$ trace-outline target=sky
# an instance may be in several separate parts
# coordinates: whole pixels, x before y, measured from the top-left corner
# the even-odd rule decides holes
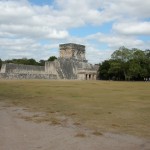
[[[59,44],[70,43],[74,43],[81,44],[86,46],[86,58],[91,64],[98,63],[110,58],[112,53],[120,47],[124,46],[128,48],[150,49],[150,0],[76,0],[0,0],[0,58],[3,60],[15,58],[33,58],[37,60],[47,59],[51,56],[59,57]]]

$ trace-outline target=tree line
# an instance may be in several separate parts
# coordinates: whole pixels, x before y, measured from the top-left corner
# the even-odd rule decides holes
[[[130,49],[127,48],[123,46],[124,47],[121,47],[117,50],[112,53],[111,58],[111,59],[106,60],[101,63],[100,62],[99,73],[99,78],[102,80],[136,80],[138,81],[150,78],[150,50],[148,49],[144,51],[136,48]]]
[[[53,61],[58,58],[54,56],[49,57],[47,60],[43,60],[37,61],[36,60],[32,58],[28,59],[27,58],[15,59],[8,60],[2,61],[0,58],[0,67],[1,69],[2,63],[11,63],[20,64],[29,65],[44,66],[45,65],[45,61]]]

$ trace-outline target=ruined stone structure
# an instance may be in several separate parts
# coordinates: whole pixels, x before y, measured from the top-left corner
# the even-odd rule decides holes
[[[7,64],[3,64],[1,69],[0,76],[0,80],[1,78],[4,79],[57,79],[57,76],[53,74],[46,74],[45,72],[45,68],[44,66],[40,66],[24,65],[20,64],[6,63]]]
[[[69,44],[63,44],[59,45],[60,51],[60,57],[54,61],[53,62],[49,61],[45,62],[45,66],[35,66],[12,64],[11,63],[7,64],[3,64],[1,70],[0,74],[0,78],[11,79],[69,79],[88,80],[96,80],[98,67],[89,63],[88,62],[85,57],[85,47],[86,46],[77,44],[71,43],[67,43]]]

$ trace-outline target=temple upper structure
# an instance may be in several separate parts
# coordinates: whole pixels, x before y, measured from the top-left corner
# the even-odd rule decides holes
[[[63,58],[71,58],[79,60],[77,61],[82,61],[86,60],[85,57],[85,46],[83,45],[71,43],[67,43],[69,44],[61,44],[59,45],[60,53],[60,57]]]

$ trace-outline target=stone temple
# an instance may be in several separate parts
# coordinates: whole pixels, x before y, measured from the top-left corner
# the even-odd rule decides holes
[[[93,65],[89,63],[88,62],[85,57],[85,47],[86,46],[72,43],[67,43],[69,44],[61,44],[59,45],[60,53],[60,57],[54,61],[47,61],[45,62],[45,66],[37,66],[27,65],[8,63],[2,64],[1,70],[0,73],[0,79],[54,79],[79,80],[96,80],[97,78],[98,65]]]

